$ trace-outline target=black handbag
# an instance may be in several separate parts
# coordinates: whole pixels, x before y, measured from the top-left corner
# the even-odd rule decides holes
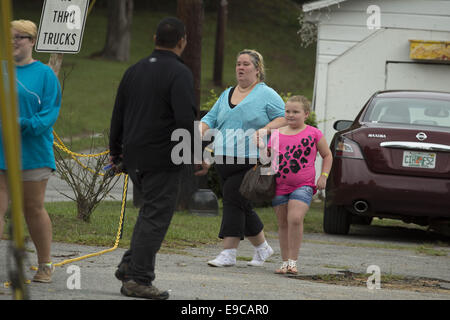
[[[244,177],[239,190],[243,197],[251,201],[257,202],[271,200],[275,195],[276,184],[275,177],[271,167],[271,163],[264,165],[258,163],[246,173]],[[261,174],[262,170],[265,173],[270,171],[270,175],[265,174]]]

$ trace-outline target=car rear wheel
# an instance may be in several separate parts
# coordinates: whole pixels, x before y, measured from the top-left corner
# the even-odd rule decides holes
[[[326,203],[324,209],[323,226],[324,232],[330,234],[339,234],[343,235],[348,234],[351,222],[351,217],[348,211],[344,207],[338,206],[327,206]]]

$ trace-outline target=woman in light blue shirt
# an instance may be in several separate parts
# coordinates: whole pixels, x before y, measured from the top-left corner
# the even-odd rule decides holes
[[[218,171],[222,188],[223,200],[223,211],[222,222],[219,237],[223,239],[223,250],[214,260],[208,261],[208,265],[218,267],[231,266],[236,264],[236,252],[240,241],[247,237],[256,249],[253,258],[248,264],[252,266],[261,266],[268,257],[274,253],[266,241],[263,230],[263,223],[253,209],[252,204],[239,193],[239,188],[245,174],[256,162],[259,156],[258,149],[253,141],[257,141],[267,133],[286,124],[284,117],[284,103],[281,97],[271,88],[264,83],[265,75],[263,57],[257,52],[253,50],[243,50],[237,55],[236,72],[237,85],[227,89],[222,93],[213,107],[201,120],[200,129],[202,135],[208,134],[209,129],[218,130],[214,142],[214,157],[216,162],[215,167]]]
[[[58,117],[61,101],[61,90],[59,82],[51,68],[38,61],[34,60],[32,56],[32,51],[36,41],[37,27],[33,22],[26,20],[11,21],[13,53],[16,66],[17,91],[19,106],[19,121],[21,133],[21,154],[24,201],[24,213],[29,232],[36,248],[39,267],[32,281],[41,282],[50,282],[54,267],[51,263],[50,253],[52,238],[52,228],[51,221],[44,207],[44,201],[47,182],[52,172],[56,169],[53,151],[53,137],[52,128]],[[0,134],[0,236],[3,232],[4,216],[8,206],[8,195],[6,175],[7,166],[3,151],[3,138]]]

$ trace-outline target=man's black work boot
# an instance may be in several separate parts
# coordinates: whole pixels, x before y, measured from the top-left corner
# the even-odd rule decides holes
[[[121,288],[121,294],[131,297],[136,297],[157,300],[164,300],[169,298],[169,293],[166,291],[161,291],[155,287],[151,285],[143,285],[136,283],[133,279],[128,281],[124,282]]]

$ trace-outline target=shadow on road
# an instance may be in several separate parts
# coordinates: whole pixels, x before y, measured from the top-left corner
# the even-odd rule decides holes
[[[366,225],[352,225],[348,236],[360,239],[385,241],[394,242],[404,242],[412,244],[421,244],[426,243],[450,245],[450,236],[448,235],[441,234],[431,230],[425,230],[418,227],[417,228],[411,227],[390,226]]]

